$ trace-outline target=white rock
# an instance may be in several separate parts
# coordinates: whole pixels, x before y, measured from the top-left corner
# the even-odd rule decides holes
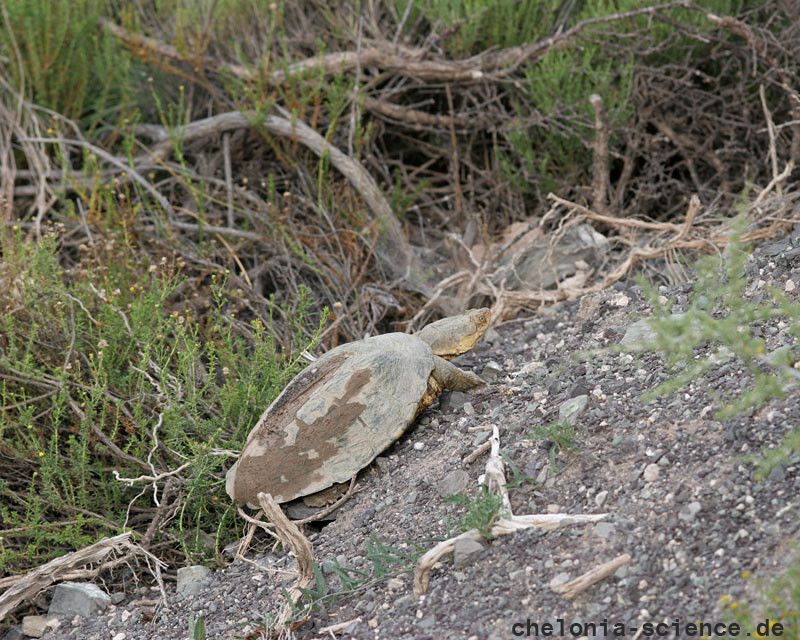
[[[561,572],[552,578],[549,582],[549,588],[553,589],[561,586],[570,581],[570,574],[565,572]]]
[[[646,482],[653,482],[658,479],[660,473],[660,469],[658,463],[651,463],[646,466],[643,475]]]
[[[404,582],[402,579],[394,577],[396,578],[390,578],[387,582],[387,587],[389,591],[393,592],[402,590],[404,587]]]

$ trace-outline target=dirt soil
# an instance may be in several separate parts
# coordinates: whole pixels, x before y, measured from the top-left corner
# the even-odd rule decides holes
[[[629,325],[651,313],[639,287],[624,283],[613,289],[493,328],[480,346],[457,362],[491,380],[489,387],[471,395],[448,393],[359,478],[359,491],[327,526],[308,533],[329,591],[307,623],[293,632],[301,639],[333,637],[320,628],[349,621],[340,637],[402,639],[464,638],[497,640],[524,636],[527,622],[624,622],[631,638],[643,622],[723,621],[720,600],[724,594],[751,602],[757,589],[748,576],[772,577],[790,558],[800,530],[800,458],[796,457],[759,482],[746,456],[776,445],[800,420],[797,396],[723,422],[714,419],[715,392],[745,390],[751,381],[733,361],[717,368],[708,380],[646,404],[639,396],[668,377],[661,357],[607,352],[580,358],[581,352],[618,343]],[[157,592],[144,587],[97,619],[68,621],[44,637],[78,640],[184,640],[191,617],[205,616],[207,638],[260,638],[265,620],[283,605],[282,590],[292,583],[293,560],[281,552],[271,553],[262,533],[248,556],[212,573],[199,595],[180,598],[169,581],[169,608],[154,609]],[[609,513],[605,521],[546,532],[529,530],[491,540],[475,553],[446,559],[432,572],[429,594],[417,599],[412,592],[413,556],[458,531],[466,507],[449,502],[445,496],[457,490],[475,497],[486,456],[465,467],[461,461],[488,438],[492,425],[499,426],[502,451],[516,468],[510,492],[514,513]],[[748,295],[759,296],[769,284],[786,291],[789,279],[800,288],[800,227],[791,236],[758,249],[748,264]],[[555,420],[564,401],[588,395],[588,406],[578,419],[575,449],[550,457],[550,443],[530,437],[535,427]],[[551,588],[622,554],[631,554],[632,561],[570,602]],[[774,321],[759,327],[771,350],[792,342],[785,323]],[[662,294],[685,307],[692,284],[662,288]]]

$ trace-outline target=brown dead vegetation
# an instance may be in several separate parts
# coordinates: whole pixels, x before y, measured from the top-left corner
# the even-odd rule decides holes
[[[270,293],[286,301],[305,283],[334,311],[324,339],[328,345],[387,328],[387,321],[411,320],[409,329],[438,314],[489,302],[500,317],[610,285],[643,261],[669,268],[683,251],[712,250],[725,242],[728,211],[735,202],[749,203],[754,239],[775,234],[796,218],[792,187],[800,145],[800,100],[797,93],[797,24],[790,19],[791,3],[775,3],[741,17],[719,17],[687,3],[666,3],[583,21],[542,40],[455,60],[445,54],[448,34],[417,20],[400,39],[399,15],[370,6],[362,16],[338,16],[337,49],[319,57],[308,49],[314,37],[332,42],[314,13],[286,8],[285,23],[291,45],[289,65],[269,65],[276,55],[244,33],[237,61],[233,51],[207,39],[175,47],[162,27],[133,32],[109,17],[101,24],[155,71],[186,81],[190,120],[173,128],[149,123],[135,126],[136,153],[130,162],[118,153],[116,133],[89,142],[69,121],[22,102],[1,114],[9,132],[1,148],[5,220],[38,234],[66,192],[78,200],[101,180],[142,203],[130,221],[136,234],[159,245],[170,235],[196,278],[212,270],[231,269],[230,285],[245,290],[252,310],[263,308]],[[626,46],[636,47],[631,126],[614,130],[599,95],[589,95],[595,122],[569,112],[542,113],[532,104],[524,117],[510,107],[524,72],[550,51],[605,41],[609,59],[624,60]],[[494,240],[514,221],[543,231],[554,251],[568,229],[586,221],[611,241],[594,264],[555,265],[556,283],[512,285],[501,265],[504,256],[525,252],[524,233],[498,247]],[[594,162],[563,177],[552,195],[542,191],[540,177],[523,164],[516,167],[526,187],[519,190],[503,171],[497,158],[514,153],[510,139],[515,127],[536,125],[544,133],[570,128]],[[322,94],[310,103],[293,104],[292,97],[333,77],[351,87],[345,109],[337,116],[350,124],[336,127]],[[665,64],[664,53],[677,42],[700,43],[706,57]],[[261,92],[250,110],[231,110],[230,82],[236,82],[240,93]],[[65,243],[84,242],[87,220],[66,219]],[[393,191],[414,199],[404,212],[387,195]],[[658,40],[647,25],[671,26],[671,36]],[[677,21],[672,9],[689,5],[693,20]],[[86,154],[96,159],[97,170],[86,174]],[[198,249],[200,241],[213,243],[213,254]],[[56,170],[52,155],[58,149],[64,165]]]

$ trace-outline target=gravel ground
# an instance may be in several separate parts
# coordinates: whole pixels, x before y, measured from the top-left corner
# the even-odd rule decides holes
[[[330,637],[321,627],[352,620],[341,637],[401,639],[465,638],[498,640],[514,637],[529,622],[619,622],[635,628],[645,622],[719,620],[722,594],[749,601],[755,589],[747,573],[768,578],[785,565],[800,531],[800,460],[796,457],[759,482],[745,456],[777,443],[800,419],[798,398],[772,402],[758,410],[724,422],[713,419],[714,392],[744,390],[750,382],[734,362],[717,367],[709,381],[646,404],[639,395],[667,377],[661,358],[604,352],[581,361],[578,352],[619,343],[627,327],[650,312],[637,286],[623,285],[493,329],[474,352],[460,358],[459,364],[484,374],[491,386],[473,395],[448,394],[359,478],[360,491],[343,507],[335,521],[309,535],[331,592],[307,623],[294,631],[298,639]],[[186,599],[170,591],[169,609],[156,611],[145,603],[157,595],[145,588],[96,619],[66,622],[45,637],[81,640],[184,640],[190,617],[205,616],[208,638],[260,638],[264,620],[283,603],[281,589],[291,583],[291,560],[263,549],[210,575],[202,592]],[[487,439],[492,424],[500,428],[502,449],[520,473],[510,492],[515,513],[609,513],[606,521],[545,532],[530,530],[494,539],[470,555],[468,549],[432,572],[429,593],[420,600],[412,594],[413,553],[457,532],[465,507],[448,502],[444,495],[460,490],[474,496],[486,456],[465,468],[460,461]],[[749,294],[758,296],[766,284],[786,289],[789,280],[800,287],[800,229],[791,238],[759,248],[748,264]],[[565,400],[587,395],[588,405],[578,419],[576,447],[550,463],[547,443],[529,437],[534,427],[553,421]],[[552,588],[626,552],[632,561],[570,602],[555,593]],[[761,327],[770,350],[794,340],[777,320]],[[685,306],[692,285],[661,290],[663,294]]]

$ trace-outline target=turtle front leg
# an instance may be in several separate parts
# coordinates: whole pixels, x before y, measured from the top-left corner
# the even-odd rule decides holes
[[[431,374],[443,389],[448,389],[454,391],[466,391],[486,384],[487,383],[474,373],[462,370],[450,362],[438,356],[434,356],[434,368]]]

